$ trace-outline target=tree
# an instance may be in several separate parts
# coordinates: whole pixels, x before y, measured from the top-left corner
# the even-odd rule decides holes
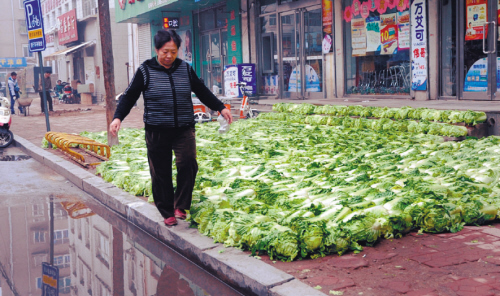
[[[116,109],[115,92],[114,67],[114,63],[112,47],[112,40],[109,7],[109,0],[99,0],[98,4],[100,31],[103,66],[103,73],[105,90],[106,96],[105,95],[106,103],[106,113],[108,137],[108,145],[113,146],[119,144],[117,136],[113,136],[109,131],[109,127],[113,119],[113,116]]]

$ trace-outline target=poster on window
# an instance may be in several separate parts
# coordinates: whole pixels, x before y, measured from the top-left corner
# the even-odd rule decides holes
[[[332,29],[333,19],[333,7],[332,0],[322,0],[322,15],[323,33],[322,50],[324,54],[331,52],[333,52],[333,45],[332,47],[333,41]]]
[[[352,56],[365,56],[366,54],[367,43],[366,40],[366,29],[365,20],[362,18],[352,19],[351,27],[352,49]]]
[[[192,65],[192,35],[191,30],[187,30],[185,31],[177,31],[177,32],[181,38],[182,42],[178,52],[178,57],[183,60],[187,62],[190,65]]]
[[[464,85],[464,91],[469,92],[486,92],[488,87],[488,79],[487,62],[487,58],[483,58],[476,61],[469,69],[466,75]],[[500,69],[500,58],[497,58],[497,74]],[[497,77],[497,89],[500,89],[500,81]]]
[[[374,17],[369,17],[365,19],[366,25],[366,31],[367,41],[366,52],[377,52],[381,50],[380,26],[380,17],[378,16],[372,16]]]
[[[398,49],[409,49],[410,47],[410,15],[409,11],[402,11],[404,12],[399,12],[397,13],[398,35]]]
[[[412,90],[418,91],[427,90],[427,35],[426,28],[427,24],[426,19],[426,11],[425,0],[414,0],[411,6],[411,46]]]
[[[393,54],[397,52],[398,44],[398,29],[396,19],[396,13],[389,14],[384,14],[380,16],[380,38],[382,46],[380,54],[383,55],[389,55]]]
[[[473,40],[479,40],[483,39],[483,34],[488,33],[483,31],[483,25],[487,20],[487,0],[466,0],[466,32],[465,39],[466,41]]]

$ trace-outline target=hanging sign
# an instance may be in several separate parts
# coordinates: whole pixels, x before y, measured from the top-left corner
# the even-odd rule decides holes
[[[483,31],[483,24],[488,21],[487,18],[487,0],[467,0],[466,5],[466,17],[467,15],[466,24],[466,31],[465,40],[479,40],[483,39],[483,34],[488,33]]]
[[[352,20],[351,26],[352,50],[352,56],[366,56],[367,46],[366,30],[365,19],[361,18],[357,18]]]
[[[333,51],[333,45],[332,47],[333,41],[332,29],[333,21],[333,9],[332,0],[322,0],[322,13],[323,35],[322,47],[324,55],[325,54]]]
[[[398,35],[398,49],[409,49],[410,47],[410,15],[409,11],[405,11],[403,12],[399,12],[397,13]]]
[[[26,20],[28,37],[29,47],[29,52],[38,52],[46,50],[46,45],[44,31],[42,12],[40,0],[25,0],[23,3],[24,7]]]
[[[378,16],[371,16],[373,17],[368,17],[366,20],[366,26],[367,44],[366,51],[369,52],[376,52],[381,50],[380,26],[380,17]]]
[[[414,0],[411,6],[411,42],[412,64],[412,90],[427,90],[427,53],[426,10],[425,0]]]
[[[382,46],[381,55],[389,55],[397,53],[398,43],[398,27],[396,23],[396,12],[391,14],[385,14],[380,16],[380,37]]]
[[[45,262],[42,262],[42,286],[41,288],[42,292],[42,296],[59,296],[59,271],[58,267],[49,264]]]
[[[74,41],[78,41],[78,35],[77,24],[76,9],[73,9],[62,15],[58,17],[57,21],[58,23],[58,32],[59,46]]]

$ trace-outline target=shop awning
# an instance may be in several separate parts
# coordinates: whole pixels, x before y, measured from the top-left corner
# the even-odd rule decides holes
[[[80,50],[89,46],[96,44],[96,43],[95,39],[91,41],[85,42],[75,46],[58,51],[44,57],[44,60],[48,61],[53,60],[55,60],[61,57],[65,56],[78,50]]]

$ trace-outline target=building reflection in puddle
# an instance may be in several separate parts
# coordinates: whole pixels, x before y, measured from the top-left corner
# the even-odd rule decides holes
[[[54,231],[53,262],[59,269],[59,294],[64,295],[73,295],[77,296],[90,295],[96,296],[119,295],[152,296],[175,295],[241,295],[234,290],[177,253],[109,210],[94,201],[81,201],[65,197],[54,198]],[[41,262],[50,262],[49,198],[39,199],[15,206],[0,207],[0,274],[7,285],[0,285],[0,295],[41,295],[42,280],[41,275]]]

